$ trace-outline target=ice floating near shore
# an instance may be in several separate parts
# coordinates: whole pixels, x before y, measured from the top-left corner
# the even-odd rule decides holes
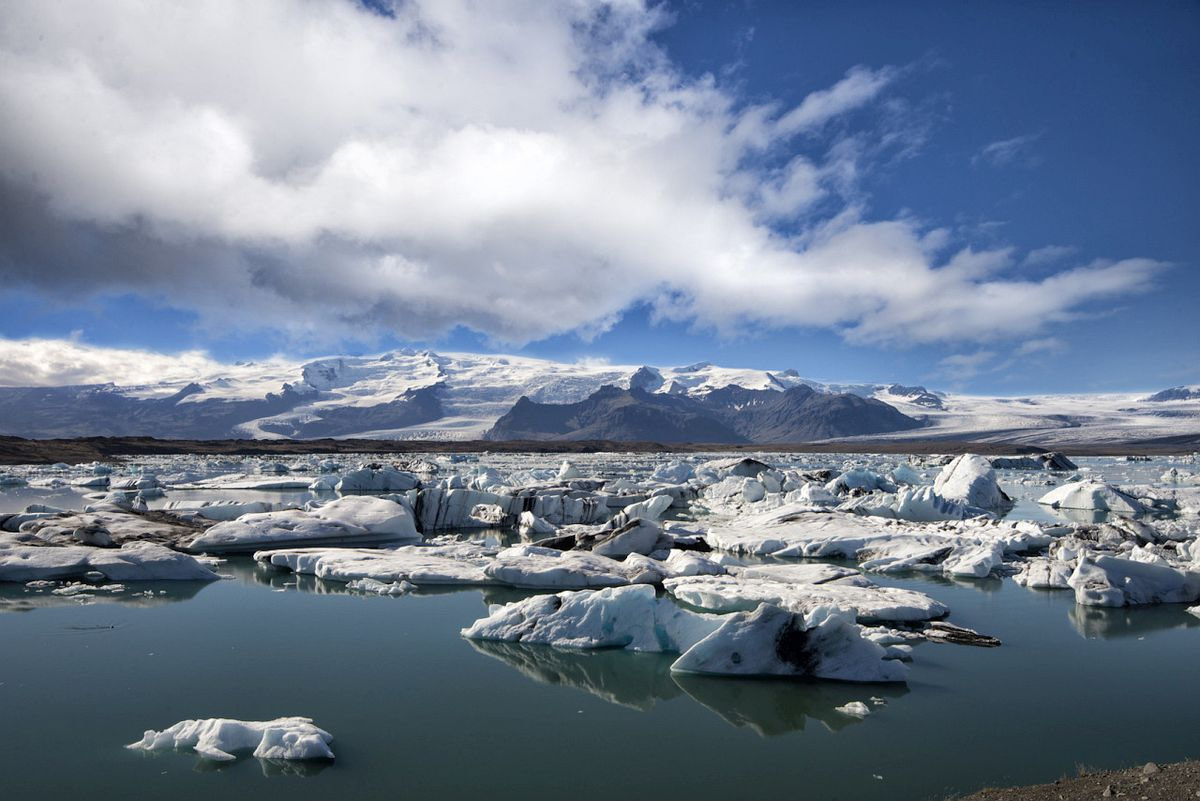
[[[770,676],[862,682],[903,682],[909,668],[899,661],[887,659],[885,649],[862,635],[862,630],[845,610],[822,606],[806,614],[798,614],[764,603],[755,610],[726,616],[719,628],[686,651],[671,667],[672,672],[728,676]]]
[[[854,579],[837,579],[817,584],[808,584],[744,574],[739,576],[694,576],[665,579],[663,585],[675,598],[696,608],[716,612],[750,611],[763,602],[805,615],[822,606],[835,606],[848,611],[864,622],[918,622],[945,616],[949,608],[923,593],[912,590],[871,585],[864,586]]]
[[[489,615],[461,632],[465,638],[579,649],[617,648],[645,652],[678,652],[682,654],[671,667],[672,672],[736,676],[778,676],[863,681],[903,681],[908,668],[898,662],[886,660],[884,648],[862,636],[862,631],[847,612],[822,606],[807,615],[798,615],[764,603],[753,612],[721,616],[686,611],[666,599],[657,598],[651,587],[635,586],[534,597],[503,606],[493,607]]]
[[[642,585],[542,595],[492,609],[488,617],[480,619],[461,632],[467,639],[515,642],[581,649],[614,648],[647,652],[681,652],[718,628],[721,620],[716,616],[690,612],[679,607],[668,599],[658,599],[652,587]]]
[[[1060,486],[1042,496],[1038,503],[1056,508],[1106,512],[1111,512],[1118,515],[1137,516],[1146,512],[1145,507],[1134,497],[1109,484],[1093,480],[1085,480]]]
[[[999,567],[1005,555],[1047,546],[1055,537],[1033,523],[998,522],[982,519],[921,524],[821,510],[805,505],[789,505],[764,513],[742,517],[711,527],[704,536],[712,547],[734,553],[760,556],[858,559],[864,569],[880,572],[912,570],[966,577],[985,577]]]
[[[1000,488],[991,464],[986,458],[971,454],[964,454],[957,457],[943,468],[936,478],[933,487],[934,491],[942,498],[952,501],[958,501],[970,506],[988,510],[1002,509],[1012,504],[1011,500]]]
[[[233,520],[216,524],[190,542],[187,547],[192,551],[218,553],[252,552],[273,546],[306,545],[317,546],[335,544],[355,545],[419,539],[412,516],[406,505],[384,498],[369,496],[346,496],[311,509],[297,509],[245,515]]]
[[[262,759],[293,760],[334,759],[334,755],[329,745],[333,738],[329,733],[315,726],[310,718],[286,717],[268,721],[246,721],[218,718],[181,721],[162,731],[147,730],[141,740],[125,747],[133,750],[156,751],[179,749],[191,749],[202,758],[217,761],[230,761],[235,759],[238,752],[252,751],[253,756]]]
[[[485,573],[484,567],[490,563],[495,550],[463,543],[439,546],[413,545],[383,550],[340,548],[313,548],[266,550],[255,553],[255,559],[265,564],[331,581],[351,582],[358,580],[372,580],[386,584],[408,582],[417,586],[486,585],[499,583]]]
[[[1103,555],[1083,556],[1067,584],[1075,590],[1077,603],[1082,605],[1115,607],[1159,603],[1192,603],[1200,599],[1200,573],[1175,569],[1168,566]]]
[[[213,581],[219,578],[213,571],[191,556],[174,551],[155,543],[133,542],[118,548],[99,548],[87,546],[34,546],[17,543],[8,538],[0,538],[0,582],[26,582],[38,580],[75,579],[95,574],[106,580],[117,582],[177,580],[182,581]]]

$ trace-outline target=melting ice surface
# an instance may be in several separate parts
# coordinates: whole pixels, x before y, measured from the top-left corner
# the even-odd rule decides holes
[[[1053,780],[1082,764],[1108,767],[1193,757],[1200,701],[1194,692],[1200,621],[1181,604],[1111,608],[1078,605],[1070,590],[1030,590],[1005,577],[953,578],[932,572],[867,573],[876,584],[924,593],[951,610],[949,621],[1002,639],[999,649],[916,643],[905,686],[724,678],[670,672],[679,654],[568,650],[461,638],[459,631],[487,615],[489,605],[521,600],[532,593],[503,586],[420,588],[392,597],[352,591],[343,583],[266,569],[247,556],[232,556],[216,569],[231,580],[212,582],[137,582],[112,591],[29,591],[21,584],[0,585],[0,644],[0,703],[10,728],[0,764],[11,797],[75,798],[83,787],[95,797],[207,799],[218,793],[266,798],[521,797],[611,798],[616,793],[722,798],[784,794],[807,798],[935,798],[991,785]],[[184,753],[139,753],[122,748],[148,730],[207,716],[269,721],[282,715],[305,715],[337,736],[337,764],[282,763],[246,758],[217,765]],[[1071,474],[1001,469],[1000,484],[1014,502],[1004,519],[1088,524],[1106,515],[1036,503]],[[1077,459],[1080,474],[1118,485],[1187,488],[1200,466],[1189,458],[1131,462],[1120,459]],[[290,460],[294,489],[173,488],[148,504],[223,501],[303,504],[319,458]],[[19,486],[0,489],[0,513],[20,511],[32,503],[80,510],[96,488]],[[773,465],[808,470],[856,466],[911,482],[898,457],[760,455]],[[581,475],[640,481],[674,458],[613,455],[571,458]],[[181,456],[131,463],[118,468],[160,475],[246,472],[260,478],[265,464],[223,464]],[[561,470],[546,457],[501,455],[441,466],[443,475],[477,466],[552,481]],[[736,476],[735,511],[708,497],[714,516],[752,514],[758,490]],[[78,478],[79,469],[4,468],[0,471],[42,485]],[[515,532],[478,529],[460,532],[476,542],[513,542]],[[922,484],[932,484],[939,466],[913,460]],[[784,560],[737,556],[745,566],[795,564]],[[860,720],[837,709],[864,702],[872,713]],[[1186,516],[1169,524],[1195,529]]]

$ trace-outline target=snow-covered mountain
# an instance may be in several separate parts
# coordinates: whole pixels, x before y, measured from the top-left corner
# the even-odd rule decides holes
[[[371,357],[334,357],[305,362],[243,362],[185,380],[126,386],[112,384],[45,388],[0,388],[0,434],[36,437],[119,435],[204,438],[290,438],[479,439],[524,396],[537,404],[573,404],[586,400],[604,385],[703,400],[716,390],[729,387],[780,392],[806,386],[821,393],[846,393],[880,401],[925,424],[917,429],[868,434],[871,439],[967,439],[1059,445],[1075,442],[1135,441],[1200,434],[1200,394],[1185,386],[1153,395],[1084,395],[1007,398],[958,395],[893,384],[828,384],[805,379],[796,371],[727,368],[705,363],[670,368],[585,362],[567,363],[526,357],[404,350]]]

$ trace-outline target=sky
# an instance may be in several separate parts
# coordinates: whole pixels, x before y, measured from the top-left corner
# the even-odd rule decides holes
[[[265,0],[174,5],[98,0],[85,4],[0,1],[0,384],[68,384],[82,374],[116,381],[145,353],[178,355],[181,364],[370,353],[406,346],[667,366],[695,362],[798,371],[821,380],[898,382],[980,394],[1140,391],[1200,382],[1200,183],[1200,3],[1057,3],[608,2]]]

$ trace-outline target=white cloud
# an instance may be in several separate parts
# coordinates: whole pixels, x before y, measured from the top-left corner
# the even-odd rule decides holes
[[[142,350],[99,347],[90,346],[69,340],[36,339],[16,340],[0,339],[0,386],[53,386],[114,383],[120,385],[186,382],[219,372],[226,368],[201,351],[192,351],[169,355]]]
[[[1024,166],[1034,166],[1040,161],[1032,152],[1032,146],[1041,138],[1043,131],[992,142],[984,146],[972,159],[972,164],[986,163],[996,167],[1018,164]]]
[[[979,350],[972,353],[954,354],[941,359],[938,363],[937,375],[954,382],[959,383],[965,382],[983,372],[989,367],[997,355],[994,351],[986,350]]]
[[[983,341],[1027,336],[1071,317],[1080,305],[1137,291],[1159,267],[1145,258],[1077,267],[1035,281],[1006,277],[1011,254],[963,249],[939,262],[950,242],[913,219],[870,220],[856,186],[870,156],[905,129],[894,120],[849,136],[823,133],[833,119],[879,102],[900,79],[901,69],[854,67],[839,81],[787,109],[771,103],[747,107],[712,78],[682,75],[651,39],[665,15],[638,0],[474,3],[458,0],[400,3],[392,20],[343,1],[153,4],[108,0],[71,4],[13,0],[0,27],[0,177],[0,277],[49,292],[140,291],[200,312],[210,326],[275,327],[309,340],[389,332],[426,341],[459,324],[513,345],[559,333],[603,331],[636,301],[650,303],[658,314],[724,330],[792,325],[834,327],[854,342]]]
[[[1057,354],[1062,353],[1069,349],[1067,343],[1056,337],[1047,337],[1036,339],[1028,340],[1020,344],[1014,352],[1014,356],[1019,357],[1029,356],[1037,354]]]

